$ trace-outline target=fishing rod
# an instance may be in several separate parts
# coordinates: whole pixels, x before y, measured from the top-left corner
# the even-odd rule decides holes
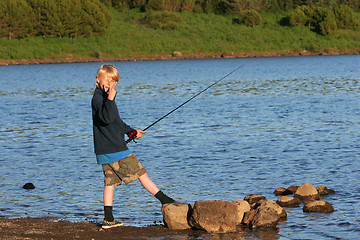
[[[243,67],[243,65],[240,66],[224,76],[210,85],[199,92],[172,110],[145,128],[143,130],[144,132],[171,114],[189,102],[207,90],[215,85],[229,76],[235,72],[239,69]],[[134,136],[130,136],[126,143],[133,141],[135,142],[134,140],[136,136],[137,135],[132,135]]]

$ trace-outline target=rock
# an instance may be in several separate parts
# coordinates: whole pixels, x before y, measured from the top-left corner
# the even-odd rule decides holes
[[[224,58],[231,58],[235,57],[235,56],[234,52],[227,52],[229,53],[225,53],[221,54],[221,57]]]
[[[252,194],[245,196],[244,200],[247,201],[251,206],[253,203],[257,203],[261,200],[263,200],[267,199],[263,196],[256,194]]]
[[[24,184],[22,188],[25,189],[35,189],[35,185],[34,187],[33,183],[26,183],[25,186]]]
[[[220,200],[213,200],[209,201],[196,201],[193,207],[193,211],[190,218],[189,223],[191,227],[207,231],[208,232],[225,232],[229,231],[236,230],[236,226],[238,222],[238,208],[236,204],[231,202]]]
[[[249,226],[250,226],[256,212],[256,210],[255,209],[251,209],[251,210],[244,213],[244,218],[243,216],[242,224]]]
[[[300,186],[296,185],[293,185],[287,188],[287,189],[293,192],[294,194]]]
[[[325,186],[319,186],[317,187],[316,188],[316,189],[318,192],[320,196],[328,195],[330,194],[334,194],[335,192],[334,190],[330,189],[329,189]]]
[[[264,200],[258,208],[261,212],[261,210],[266,208],[270,208],[274,209],[277,213],[280,219],[281,218],[286,218],[287,216],[287,214],[283,208],[274,201],[270,199],[266,199],[268,200]]]
[[[182,203],[171,203],[169,204],[164,204],[161,209],[163,216],[165,225],[170,229],[175,230],[182,230],[191,228],[188,223],[189,214],[191,213],[191,206],[190,204]]]
[[[291,190],[283,188],[277,188],[274,192],[275,195],[277,196],[281,195],[282,196],[288,195],[292,195],[293,193]]]
[[[298,198],[286,196],[282,196],[275,202],[282,207],[294,207],[299,206],[300,202],[300,200]]]
[[[174,51],[172,54],[173,57],[183,57],[183,56],[182,52],[178,51]]]
[[[274,209],[267,206],[263,206],[265,207],[260,207],[257,209],[252,211],[255,211],[255,213],[253,213],[253,217],[254,218],[250,219],[250,223],[249,227],[262,228],[267,227],[265,228],[269,228],[276,227],[280,219],[277,212]]]
[[[324,201],[313,201],[315,202],[310,202],[306,204],[303,208],[303,211],[306,212],[311,212],[326,213],[330,213],[334,211],[334,210],[333,206],[329,203]]]
[[[296,191],[294,197],[296,197],[300,199],[301,200],[308,199],[312,199],[316,200],[320,199],[318,192],[314,186],[309,183],[305,183],[299,187]]]
[[[247,201],[243,200],[236,200],[232,202],[235,203],[237,207],[238,218],[237,223],[238,224],[242,223],[242,222],[244,215],[245,212],[250,211],[250,205]]]
[[[312,203],[310,202],[315,202],[315,200],[311,199],[304,199],[303,202],[305,204]]]

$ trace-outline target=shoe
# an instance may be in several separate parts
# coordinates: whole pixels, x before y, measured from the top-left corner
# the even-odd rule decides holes
[[[123,226],[123,223],[115,220],[111,222],[106,220],[103,220],[102,224],[102,228],[105,229],[113,228],[116,227]]]

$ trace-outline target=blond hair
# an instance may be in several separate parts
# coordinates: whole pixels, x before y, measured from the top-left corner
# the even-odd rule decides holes
[[[118,72],[118,71],[115,66],[111,65],[103,64],[99,69],[97,72],[96,78],[98,79],[99,77],[105,73],[108,74],[109,77],[111,77],[111,79],[117,82],[119,81],[119,78],[121,78]]]

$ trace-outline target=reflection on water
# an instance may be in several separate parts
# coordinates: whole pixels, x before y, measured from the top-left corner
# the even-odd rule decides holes
[[[325,185],[338,193],[323,199],[334,205],[336,211],[331,214],[315,214],[303,213],[302,208],[287,209],[288,219],[279,223],[277,229],[252,230],[240,229],[237,233],[211,234],[196,231],[189,239],[358,239],[359,191],[360,120],[359,56],[322,56],[318,57],[303,57],[125,62],[114,62],[123,77],[118,85],[117,103],[122,117],[131,126],[143,129],[186,100],[239,66],[245,66],[148,130],[145,136],[136,144],[131,143],[130,147],[147,169],[150,176],[161,189],[179,201],[193,203],[198,200],[239,200],[252,193],[260,194],[270,199],[277,200],[273,193],[276,188],[309,182],[316,186]],[[90,103],[94,87],[95,75],[100,63],[74,64],[0,66],[0,81],[3,86],[0,90],[0,145],[2,152],[0,174],[0,217],[42,217],[47,216],[74,221],[101,221],[103,216],[102,203],[102,170],[96,163],[93,151]],[[114,215],[129,225],[142,226],[162,221],[160,203],[141,188],[139,181],[130,185],[118,187],[115,196]],[[27,182],[33,182],[36,188],[28,192],[20,187]]]

